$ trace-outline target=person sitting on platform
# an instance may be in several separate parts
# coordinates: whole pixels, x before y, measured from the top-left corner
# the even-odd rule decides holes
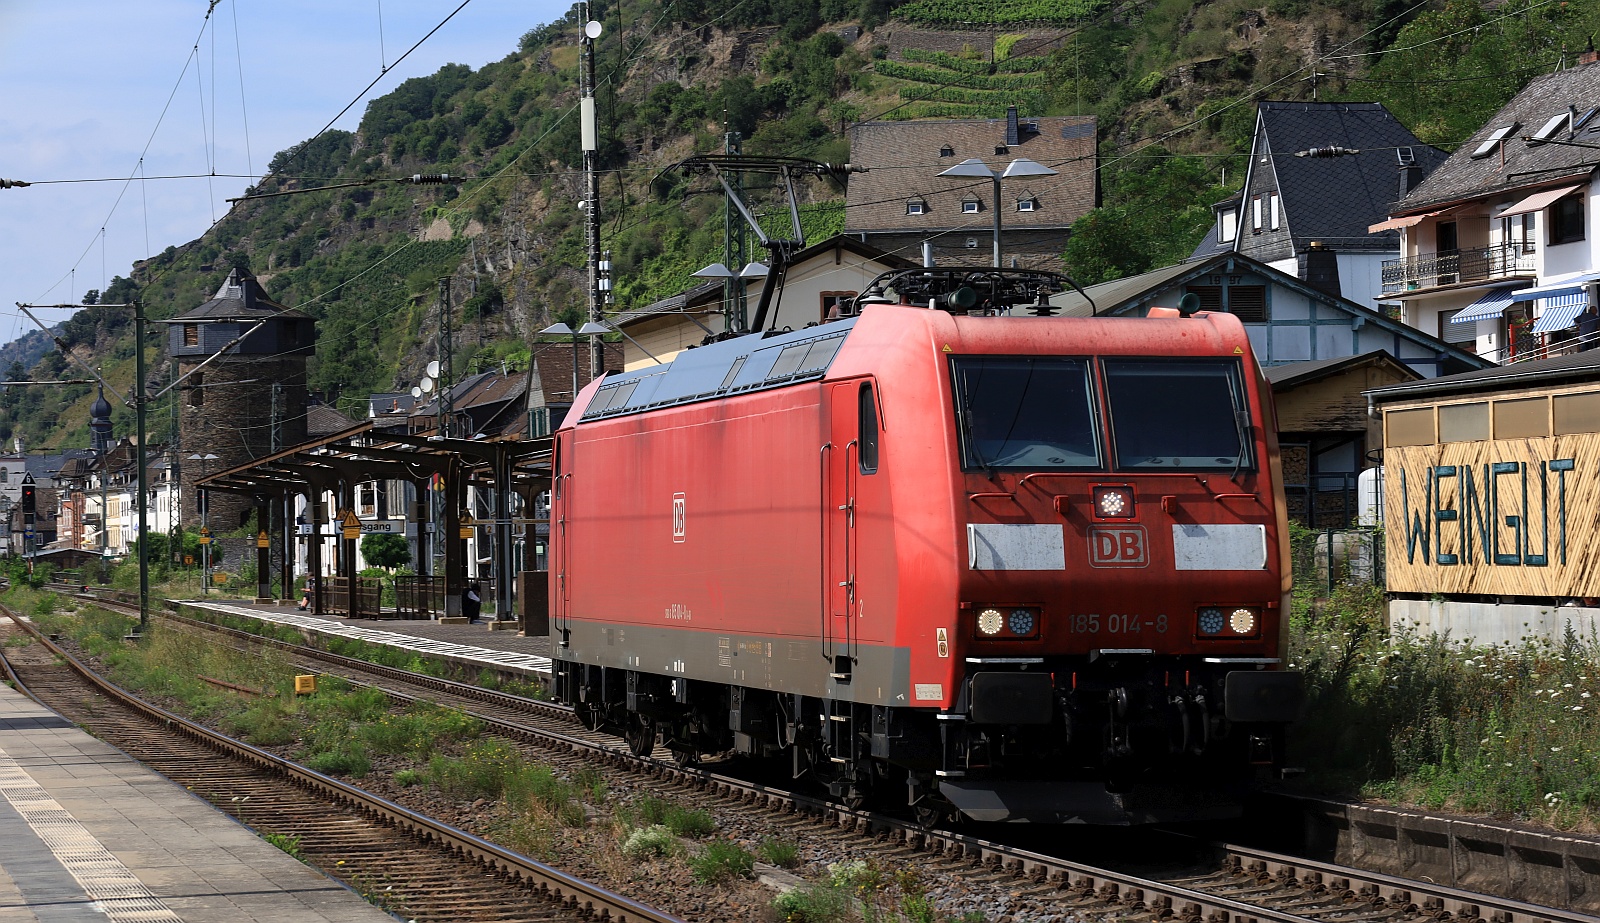
[[[469,623],[478,623],[481,610],[480,584],[473,582],[463,591],[462,602],[462,614],[468,619]]]

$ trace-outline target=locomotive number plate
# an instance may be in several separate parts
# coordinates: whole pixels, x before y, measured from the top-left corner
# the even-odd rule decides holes
[[[1088,530],[1089,556],[1091,566],[1098,568],[1142,568],[1148,565],[1148,544],[1146,531],[1143,526],[1124,526],[1120,527],[1093,527]]]

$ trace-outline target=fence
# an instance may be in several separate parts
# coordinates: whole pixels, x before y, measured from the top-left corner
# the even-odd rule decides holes
[[[445,613],[445,581],[444,577],[404,575],[395,578],[396,596],[396,616],[400,619],[432,619],[442,617]]]
[[[363,617],[378,618],[381,614],[381,602],[382,584],[379,578],[358,577],[353,579],[342,577],[327,577],[323,600],[324,612],[355,618]],[[350,592],[354,583],[354,593]]]
[[[1319,531],[1295,530],[1292,541],[1294,560],[1294,578],[1297,586],[1302,586],[1305,581],[1314,581],[1319,592],[1331,593],[1339,582],[1385,586],[1385,549],[1384,530],[1374,527],[1358,527],[1346,529],[1328,529]]]

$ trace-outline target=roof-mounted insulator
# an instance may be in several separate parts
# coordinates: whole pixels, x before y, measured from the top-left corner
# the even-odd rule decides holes
[[[1352,155],[1357,155],[1361,153],[1361,149],[1352,149],[1336,145],[1334,146],[1318,147],[1295,152],[1294,156],[1299,157],[1324,158],[1331,158]]]
[[[407,180],[410,184],[417,185],[432,185],[449,183],[451,180],[450,174],[446,173],[439,173],[435,174],[414,174]]]
[[[31,185],[28,181],[13,180],[0,178],[0,189],[9,188],[16,188],[27,187]]]

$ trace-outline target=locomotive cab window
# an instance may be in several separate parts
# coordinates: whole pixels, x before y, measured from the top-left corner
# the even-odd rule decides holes
[[[861,387],[859,394],[859,469],[862,474],[874,474],[878,468],[878,458],[879,438],[876,406],[873,387],[868,383]]]
[[[1101,463],[1087,360],[1081,358],[1025,357],[953,357],[952,371],[964,469],[986,468],[1099,468]]]
[[[1105,359],[1104,368],[1116,460],[1119,470],[1160,469],[1248,469],[1253,467],[1251,434],[1252,418],[1244,396],[1239,363],[1234,360]]]

